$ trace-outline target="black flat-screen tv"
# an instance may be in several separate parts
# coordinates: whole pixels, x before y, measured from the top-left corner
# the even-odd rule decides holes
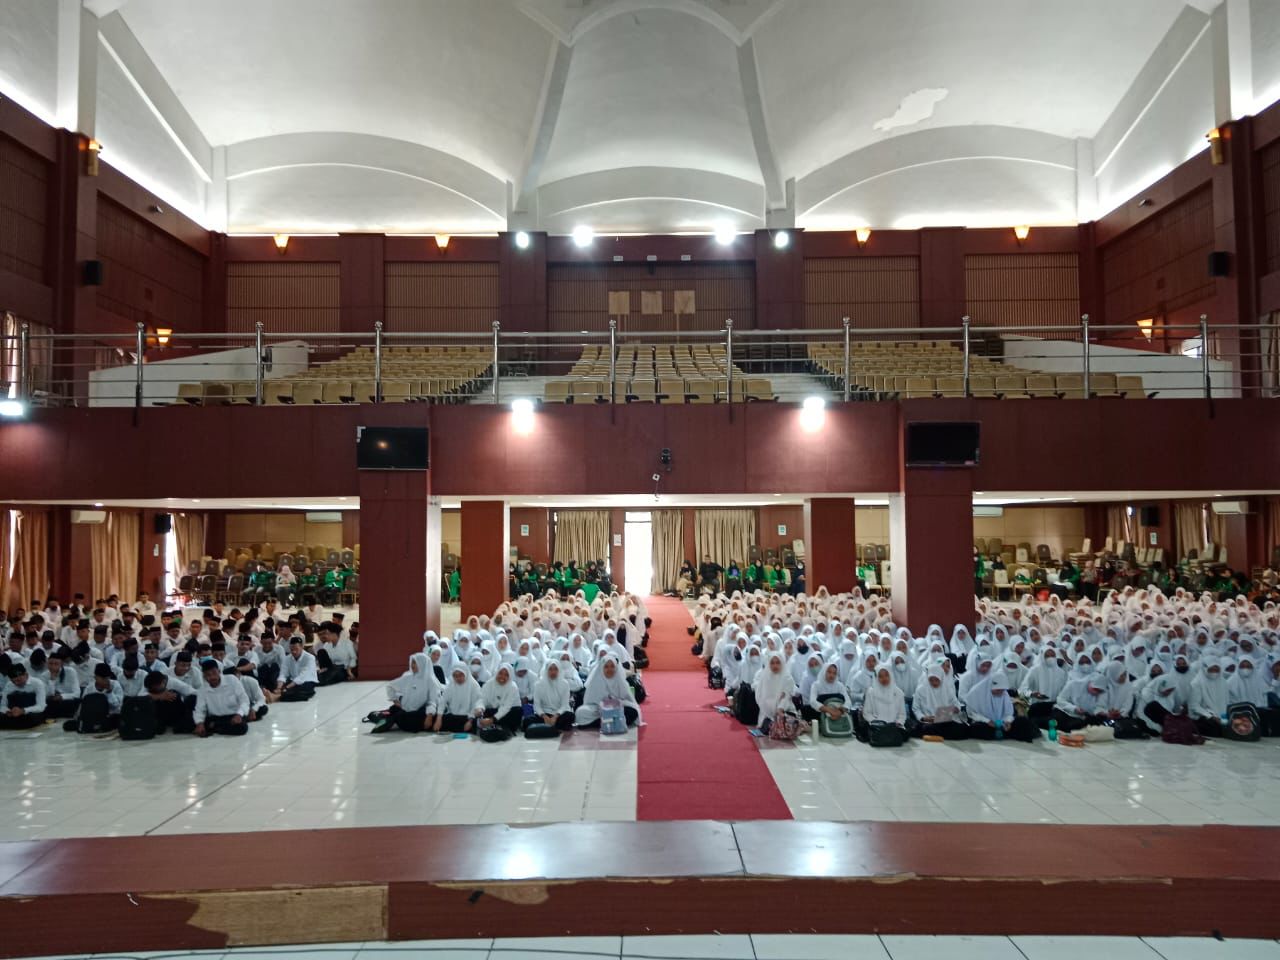
[[[359,428],[357,440],[357,464],[359,469],[376,470],[428,470],[429,464],[428,428],[422,427],[366,427]]]
[[[976,422],[908,422],[906,426],[906,447],[905,462],[908,467],[941,466],[955,467],[974,466],[979,462],[980,425]]]

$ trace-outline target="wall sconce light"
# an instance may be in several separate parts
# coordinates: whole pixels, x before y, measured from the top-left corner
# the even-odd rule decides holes
[[[1205,135],[1209,143],[1211,164],[1215,166],[1219,166],[1227,164],[1226,142],[1221,128],[1215,127]]]
[[[1029,236],[1030,230],[1030,226],[1026,225],[1014,226],[1013,231],[1017,242],[1020,246]]]
[[[825,398],[818,396],[810,396],[803,401],[800,418],[800,424],[803,431],[810,433],[816,432],[822,428],[825,420]]]
[[[1152,340],[1154,322],[1153,318],[1143,318],[1136,321],[1137,326],[1148,342]]]
[[[859,247],[865,247],[871,235],[871,228],[867,227],[860,227],[855,230],[856,239]]]
[[[163,347],[167,345],[173,332],[172,328],[164,327],[156,327],[156,344]]]
[[[99,155],[103,149],[102,144],[95,139],[88,139],[86,146],[86,166],[85,170],[86,176],[95,177],[99,175]]]
[[[445,233],[439,233],[434,235],[435,242],[438,250],[443,253],[447,250],[451,238],[449,234]]]
[[[511,404],[512,416],[512,426],[516,433],[526,435],[533,431],[535,406],[533,400],[526,398],[517,398]]]
[[[289,234],[279,233],[273,236],[273,242],[278,251],[282,255],[286,253],[290,238]]]

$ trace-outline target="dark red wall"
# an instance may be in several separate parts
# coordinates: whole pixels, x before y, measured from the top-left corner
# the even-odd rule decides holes
[[[517,546],[521,557],[528,557],[535,563],[551,563],[550,530],[550,511],[543,508],[512,508],[510,512],[511,544]],[[521,536],[521,525],[529,525],[529,536]]]

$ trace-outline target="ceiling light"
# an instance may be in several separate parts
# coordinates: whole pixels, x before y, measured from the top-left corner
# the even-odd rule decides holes
[[[736,232],[731,224],[723,223],[716,226],[714,232],[714,236],[717,243],[723,246],[728,246],[732,244],[736,238]]]
[[[574,228],[571,234],[572,239],[575,245],[580,248],[584,248],[590,246],[594,239],[595,234],[591,227],[584,225],[579,225]]]
[[[449,234],[445,233],[434,234],[434,237],[438,250],[443,251],[447,250],[451,238]]]
[[[775,248],[780,250],[785,249],[789,246],[790,240],[789,232],[785,230],[780,230],[774,233],[773,241]]]
[[[532,400],[527,398],[517,398],[511,403],[513,429],[520,434],[527,434],[532,432],[534,424],[534,404]]]
[[[1019,244],[1027,239],[1030,231],[1030,227],[1026,225],[1021,225],[1013,227],[1014,234],[1016,239]]]
[[[859,247],[864,246],[868,241],[872,231],[870,227],[860,227],[855,230],[855,234]]]
[[[1215,166],[1225,165],[1227,161],[1226,147],[1221,128],[1215,127],[1206,134],[1210,149],[1211,164]]]
[[[815,432],[821,428],[825,420],[825,408],[826,402],[824,398],[819,396],[810,396],[803,401],[800,420],[802,429],[808,432]]]
[[[21,401],[12,399],[0,400],[0,416],[8,418],[20,418],[24,416],[26,411],[25,404]]]
[[[104,503],[100,502],[96,502],[92,505],[96,508],[100,508],[104,507]]]
[[[286,252],[290,239],[289,234],[278,233],[273,236],[273,241],[279,253],[283,254]]]
[[[530,245],[530,235],[525,231],[518,231],[514,238],[516,246],[520,249],[527,249]]]

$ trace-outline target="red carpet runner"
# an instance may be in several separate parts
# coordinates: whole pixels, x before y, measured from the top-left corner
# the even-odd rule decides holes
[[[692,640],[686,630],[693,622],[682,601],[657,595],[646,600],[652,623],[647,651],[651,665],[643,674],[648,697],[642,708],[646,725],[639,731],[637,820],[720,820],[791,819],[790,812],[753,739],[739,723],[711,709],[711,704],[724,702],[719,692],[708,689],[702,661],[689,653]]]

